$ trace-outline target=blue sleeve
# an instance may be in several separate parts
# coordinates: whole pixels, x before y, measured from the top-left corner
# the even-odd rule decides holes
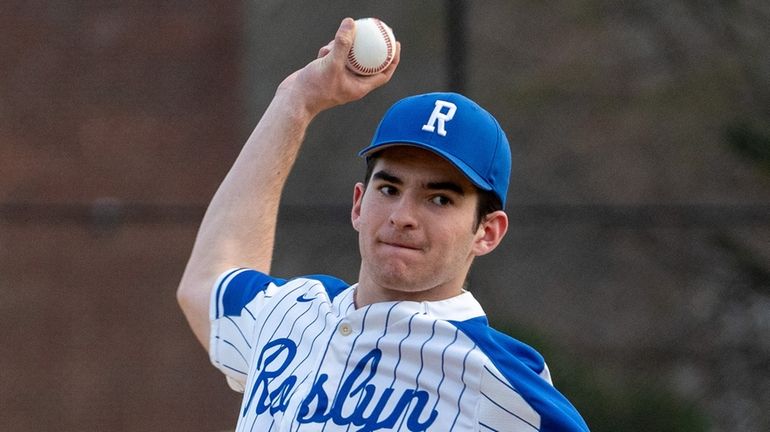
[[[215,305],[214,318],[220,318],[223,316],[239,316],[243,308],[256,297],[259,292],[264,291],[271,282],[281,286],[285,281],[281,279],[273,278],[263,273],[253,270],[240,268],[231,270],[220,277],[215,287],[215,293],[214,298],[218,300]]]
[[[281,286],[287,283],[287,280],[273,277],[255,270],[242,268],[236,268],[228,271],[221,275],[215,285],[213,296],[214,301],[212,319],[217,319],[226,316],[239,316],[245,306],[251,302],[259,293],[265,291],[270,284]],[[290,279],[310,279],[319,281],[325,289],[331,300],[338,294],[348,288],[349,284],[342,280],[328,275],[309,275]]]
[[[465,321],[456,321],[452,323],[475,342],[478,346],[505,377],[509,383],[541,417],[541,432],[564,432],[568,431],[585,432],[589,430],[585,422],[573,405],[557,390],[539,375],[546,366],[541,355],[529,346],[489,327],[485,317],[479,317]]]

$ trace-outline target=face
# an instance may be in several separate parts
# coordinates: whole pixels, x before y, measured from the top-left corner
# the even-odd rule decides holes
[[[438,300],[459,294],[474,257],[490,252],[499,242],[508,224],[503,212],[485,220],[475,229],[476,208],[478,199],[476,189],[463,174],[442,158],[429,151],[407,146],[397,146],[384,149],[378,158],[368,185],[356,184],[352,214],[353,227],[359,232],[359,245],[362,259],[357,300],[359,306],[376,301],[399,300]]]

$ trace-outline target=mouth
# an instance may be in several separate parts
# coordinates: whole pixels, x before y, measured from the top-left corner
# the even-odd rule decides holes
[[[405,242],[393,241],[380,241],[380,243],[386,246],[396,248],[409,250],[420,251],[424,249],[416,244],[409,243]]]

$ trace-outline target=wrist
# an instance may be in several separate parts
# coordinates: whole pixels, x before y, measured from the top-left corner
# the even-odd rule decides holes
[[[326,106],[322,97],[323,91],[301,77],[302,71],[298,71],[286,78],[278,87],[275,94],[275,99],[279,100],[282,104],[290,110],[292,115],[311,120],[321,112],[333,106],[333,104]]]
[[[308,125],[320,111],[308,103],[302,92],[297,91],[289,88],[279,87],[277,90],[271,103],[273,107],[279,109],[282,115],[294,122]]]

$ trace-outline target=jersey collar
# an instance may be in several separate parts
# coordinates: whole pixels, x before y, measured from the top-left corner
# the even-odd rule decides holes
[[[351,309],[348,316],[359,314],[369,308],[372,312],[378,309],[388,310],[392,309],[394,305],[400,314],[406,314],[410,315],[416,313],[427,315],[435,319],[450,321],[463,321],[474,318],[485,316],[483,309],[480,304],[471,293],[464,290],[462,294],[446,299],[437,301],[392,301],[375,303],[366,307],[355,310]],[[345,298],[352,302],[355,296],[346,294]],[[356,284],[348,289],[355,290],[358,285]]]

